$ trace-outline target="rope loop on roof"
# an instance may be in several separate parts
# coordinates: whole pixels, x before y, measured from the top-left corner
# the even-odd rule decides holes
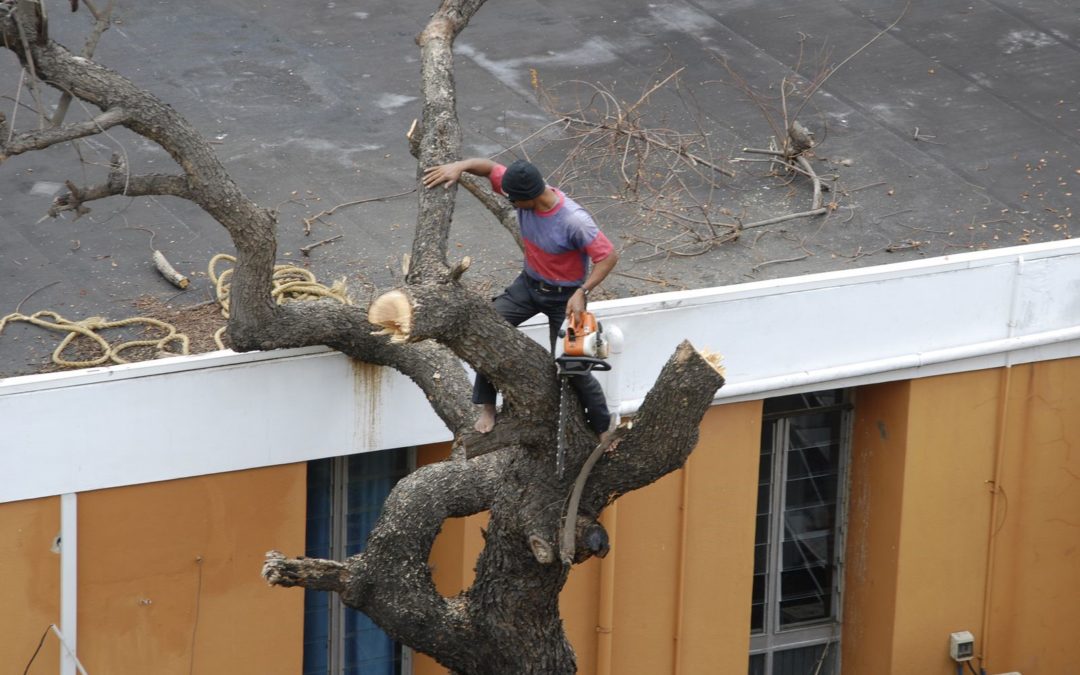
[[[152,317],[133,317],[115,321],[99,316],[91,316],[76,321],[70,320],[51,310],[42,310],[29,315],[17,311],[0,318],[0,334],[9,323],[24,322],[49,330],[67,333],[52,354],[52,363],[65,368],[79,368],[97,366],[109,363],[119,364],[130,363],[120,355],[127,350],[138,347],[155,347],[159,356],[189,355],[191,341],[172,324]],[[278,265],[274,267],[272,296],[279,305],[288,302],[330,298],[349,305],[354,304],[348,295],[344,278],[328,286],[318,282],[312,271],[291,265]],[[215,290],[216,301],[221,307],[223,316],[228,319],[229,293],[229,280],[234,268],[230,267],[218,274],[217,267],[222,262],[235,264],[235,256],[217,253],[210,261],[207,272]],[[148,330],[159,330],[165,332],[162,336],[112,343],[100,334],[103,330],[141,325]],[[81,360],[68,358],[63,354],[80,335],[94,342],[100,353],[95,357]],[[226,349],[222,339],[226,325],[215,331],[214,338],[219,349]]]

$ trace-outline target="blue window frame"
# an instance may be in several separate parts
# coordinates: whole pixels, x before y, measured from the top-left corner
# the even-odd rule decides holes
[[[397,481],[408,473],[414,460],[411,449],[394,449],[308,462],[308,475],[306,556],[340,560],[363,551],[369,533],[380,515],[384,501]],[[338,595],[323,592],[305,591],[305,612],[303,675],[400,675],[408,652],[381,631],[366,615],[343,606]]]

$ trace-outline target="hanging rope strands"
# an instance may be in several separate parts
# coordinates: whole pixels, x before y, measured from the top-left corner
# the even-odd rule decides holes
[[[337,280],[329,287],[319,282],[310,270],[290,265],[276,265],[272,278],[272,296],[277,304],[283,304],[287,302],[331,298],[348,305],[353,305],[352,299],[348,296],[344,278]],[[219,253],[211,259],[208,268],[208,276],[214,286],[217,300],[222,309],[222,316],[229,318],[229,280],[234,270],[231,266],[218,274],[217,269],[218,265],[223,262],[235,265],[235,256]],[[226,327],[222,327],[213,335],[219,348],[224,349],[224,344],[221,339]]]
[[[9,322],[26,322],[44,328],[68,333],[53,352],[52,360],[56,365],[72,368],[90,367],[108,363],[122,364],[130,362],[120,356],[121,352],[136,347],[155,347],[162,356],[185,355],[189,354],[189,339],[169,323],[147,317],[135,317],[112,322],[102,317],[89,317],[80,321],[71,321],[50,310],[43,310],[28,316],[15,312],[0,319],[0,333]],[[166,333],[163,337],[128,341],[112,344],[99,333],[108,329],[141,325],[162,330]],[[84,336],[97,344],[101,352],[96,358],[84,360],[69,360],[62,355],[78,336]],[[169,351],[168,346],[174,343],[179,344],[179,351]]]

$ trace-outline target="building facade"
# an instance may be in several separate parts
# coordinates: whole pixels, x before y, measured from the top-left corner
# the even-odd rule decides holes
[[[563,617],[582,673],[954,674],[949,635],[966,630],[974,639],[975,671],[1059,675],[1076,669],[1080,583],[1080,312],[1080,245],[1060,242],[771,282],[598,303],[596,313],[626,336],[604,388],[622,414],[632,415],[670,349],[683,338],[725,354],[729,380],[702,422],[700,441],[684,468],[617,501],[602,516],[613,546],[609,555],[575,567],[562,597]],[[446,457],[446,432],[403,378],[318,348],[261,354],[221,354],[0,381],[0,476],[0,561],[7,611],[0,615],[0,663],[31,672],[444,673],[433,661],[390,642],[374,626],[327,595],[268,587],[258,573],[266,550],[338,557],[358,552],[386,493],[410,468]],[[431,555],[437,586],[448,596],[467,587],[482,540],[483,515],[447,521]]]

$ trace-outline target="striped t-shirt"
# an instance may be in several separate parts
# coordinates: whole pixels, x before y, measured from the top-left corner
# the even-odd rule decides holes
[[[533,278],[553,285],[580,286],[586,279],[589,259],[597,263],[612,253],[613,246],[608,238],[601,232],[588,212],[580,205],[556,188],[558,202],[548,211],[516,209],[525,248],[525,272]],[[502,194],[502,179],[507,167],[497,163],[489,176],[493,189]]]

